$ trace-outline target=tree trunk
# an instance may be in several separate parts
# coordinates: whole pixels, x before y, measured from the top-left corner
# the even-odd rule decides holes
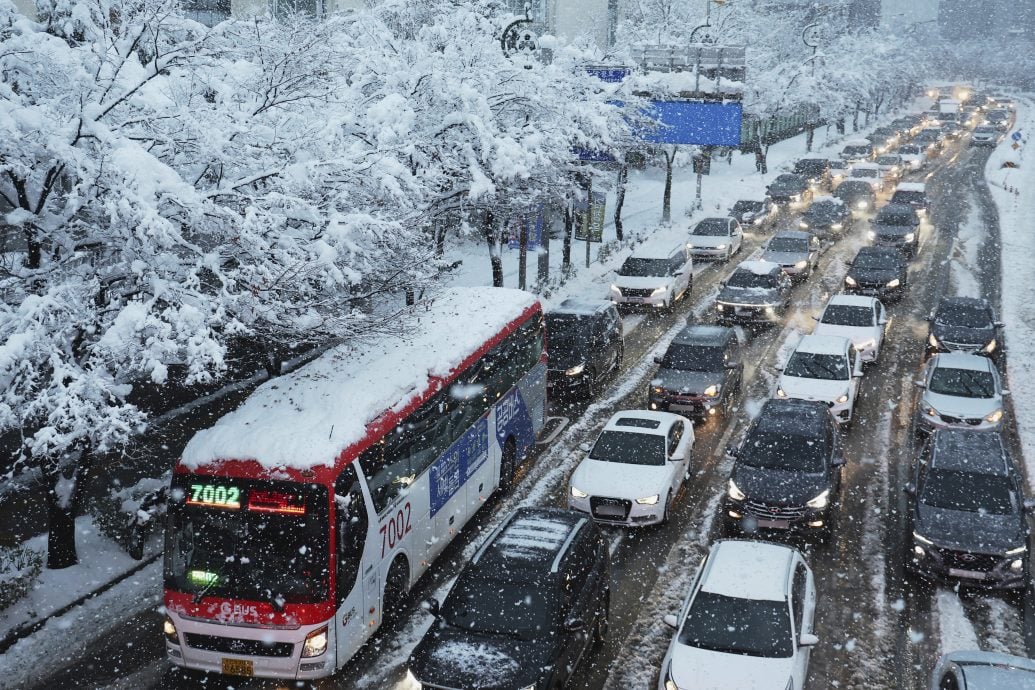
[[[446,231],[447,225],[440,221],[435,223],[435,257],[442,257],[444,254],[444,250]]]
[[[859,117],[860,107],[858,103],[853,113],[852,126],[853,132],[857,132],[859,125]]]
[[[671,219],[671,199],[673,171],[673,165],[677,148],[673,146],[670,153],[669,149],[664,150],[664,155],[666,163],[666,175],[663,196],[663,204],[662,223],[668,223]]]
[[[846,130],[846,118],[843,114],[839,116],[836,122],[836,130],[839,135],[844,135]]]
[[[564,231],[562,253],[562,270],[566,270],[570,268],[571,264],[571,254],[574,225],[574,213],[571,204],[567,203],[564,210]]]
[[[522,217],[519,232],[519,264],[518,287],[522,290],[526,290],[527,276],[527,256],[528,234],[528,221],[527,217]]]
[[[38,235],[35,227],[30,225],[25,228],[24,233],[27,249],[26,263],[25,264],[26,268],[35,270],[41,268],[41,261],[42,245],[38,238]]]
[[[814,134],[815,130],[815,126],[809,123],[806,127],[806,151],[811,152],[813,148]]]
[[[48,496],[48,553],[47,568],[52,569],[62,569],[76,565],[78,561],[76,545],[75,520],[81,506],[92,468],[93,456],[89,450],[80,448],[70,452],[76,457],[62,470],[59,466],[50,478],[50,490]]]
[[[482,225],[483,235],[489,248],[492,273],[493,287],[503,287],[503,273],[501,256],[500,256],[495,227],[495,215],[491,209],[486,209]]]
[[[276,342],[267,341],[263,346],[263,363],[267,372],[270,377],[276,377],[281,375],[283,371],[283,356]]]
[[[618,172],[616,202],[614,217],[614,222],[617,240],[622,241],[624,238],[621,214],[623,208],[626,191],[626,186],[628,178],[628,166],[623,163]]]

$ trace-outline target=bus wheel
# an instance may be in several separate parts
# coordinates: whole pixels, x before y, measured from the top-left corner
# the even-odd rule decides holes
[[[509,490],[513,484],[516,467],[516,445],[512,437],[505,442],[501,462],[501,468],[500,487],[504,490]]]
[[[382,624],[396,619],[402,614],[406,594],[407,574],[407,567],[405,559],[400,558],[393,563],[388,573],[384,591],[382,608],[383,614]]]

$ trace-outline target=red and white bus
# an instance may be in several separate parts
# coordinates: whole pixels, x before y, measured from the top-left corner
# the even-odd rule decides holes
[[[407,591],[492,493],[512,479],[515,467],[541,432],[546,416],[546,356],[542,308],[533,296],[516,290],[456,287],[419,306],[404,336],[336,348],[296,371],[262,385],[240,407],[191,439],[175,469],[170,494],[164,570],[165,633],[168,660],[179,666],[231,674],[303,679],[329,675],[351,658],[380,625],[386,612],[397,610]]]

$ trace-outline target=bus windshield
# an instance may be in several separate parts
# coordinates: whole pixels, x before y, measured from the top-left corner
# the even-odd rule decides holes
[[[327,493],[323,486],[282,482],[230,479],[219,477],[178,477],[174,479],[170,500],[165,555],[164,579],[166,588],[194,595],[196,604],[208,596],[269,602],[277,610],[287,603],[314,603],[326,600],[329,595]]]

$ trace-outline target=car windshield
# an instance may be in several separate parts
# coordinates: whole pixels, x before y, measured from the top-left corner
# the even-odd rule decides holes
[[[998,111],[992,111],[987,114],[987,119],[995,121],[996,120],[1005,120],[1009,118],[1009,116],[1006,112]]]
[[[829,354],[821,354],[805,352],[795,352],[790,358],[784,370],[785,376],[829,380],[848,380],[851,376],[845,355]]]
[[[995,129],[991,127],[985,126],[979,126],[974,129],[974,134],[995,134]]]
[[[805,238],[783,237],[778,236],[771,239],[766,247],[767,251],[776,252],[801,253],[807,253],[809,250],[809,241]]]
[[[777,180],[770,185],[770,191],[774,193],[796,193],[802,190],[802,184],[796,181],[781,181]]]
[[[558,608],[556,601],[549,595],[554,589],[544,582],[516,580],[501,573],[497,576],[461,576],[441,606],[441,617],[444,623],[453,627],[482,634],[531,639],[553,631]]]
[[[773,273],[759,274],[749,270],[736,270],[727,281],[727,286],[735,288],[757,288],[768,289],[777,287],[777,278]]]
[[[695,597],[680,631],[678,641],[682,645],[716,652],[768,658],[787,658],[792,656],[793,651],[791,622],[787,602],[737,598],[701,590]],[[772,577],[772,573],[761,575]]]
[[[872,307],[832,304],[827,306],[820,321],[825,324],[841,326],[853,326],[858,327],[874,325],[873,311]]]
[[[724,219],[707,219],[698,223],[691,234],[698,236],[729,236],[729,223]]]
[[[891,200],[892,203],[899,203],[903,204],[916,203],[922,203],[926,197],[925,192],[917,191],[909,191],[901,190],[895,192]]]
[[[915,145],[904,145],[898,148],[898,153],[901,155],[919,155],[921,152],[920,147]]]
[[[765,202],[753,201],[737,201],[731,209],[731,215],[738,216],[745,213],[755,213],[762,210]]]
[[[899,260],[894,255],[879,253],[859,253],[851,264],[856,268],[867,269],[895,270],[899,267]]]
[[[546,325],[551,347],[559,347],[569,350],[579,348],[586,344],[591,323],[591,319],[573,314],[546,314]]]
[[[976,329],[987,329],[993,327],[993,323],[989,310],[981,306],[955,303],[948,303],[940,306],[935,315],[935,322],[940,325],[953,326]]]
[[[794,171],[795,174],[811,175],[820,175],[827,169],[828,165],[825,160],[800,160],[795,164]]]
[[[746,439],[740,449],[737,462],[757,468],[817,474],[823,471],[826,452],[825,444],[820,440],[790,433],[780,430],[761,430],[756,428]]]
[[[955,470],[932,468],[927,475],[920,494],[920,501],[926,505],[939,508],[999,515],[1008,515],[1016,512],[1011,484],[1007,477]]]
[[[838,187],[834,194],[840,198],[847,196],[871,196],[873,191],[868,182],[856,181],[848,180]]]
[[[623,264],[617,273],[622,276],[633,277],[655,277],[666,276],[670,275],[672,263],[666,259],[639,258],[629,257]]]
[[[850,176],[858,178],[874,178],[879,176],[879,170],[871,168],[854,168]]]
[[[665,445],[666,437],[662,435],[611,430],[604,430],[591,450],[589,457],[594,460],[624,464],[656,466],[663,466],[666,461]]]
[[[667,349],[661,364],[661,368],[699,372],[711,372],[723,370],[725,362],[724,355],[725,351],[723,347],[716,346],[688,345],[674,344]]]
[[[843,150],[843,154],[851,156],[864,155],[868,155],[870,150],[870,146],[846,146]]]
[[[874,225],[903,226],[910,226],[916,224],[917,219],[912,209],[906,210],[894,210],[885,207],[878,214],[874,221]]]
[[[995,382],[991,372],[969,369],[960,369],[941,366],[935,369],[928,385],[929,390],[933,393],[966,398],[992,398],[995,394]]]
[[[825,201],[816,203],[805,213],[806,218],[811,218],[827,220],[835,219],[841,216],[844,206],[835,202]]]
[[[877,164],[883,166],[890,166],[897,165],[901,163],[901,159],[896,156],[882,156],[877,159]]]
[[[279,609],[284,603],[314,603],[323,601],[329,596],[327,491],[320,485],[283,482],[178,476],[173,483],[168,513],[164,570],[165,587],[192,595],[198,601],[206,596],[269,602]]]

